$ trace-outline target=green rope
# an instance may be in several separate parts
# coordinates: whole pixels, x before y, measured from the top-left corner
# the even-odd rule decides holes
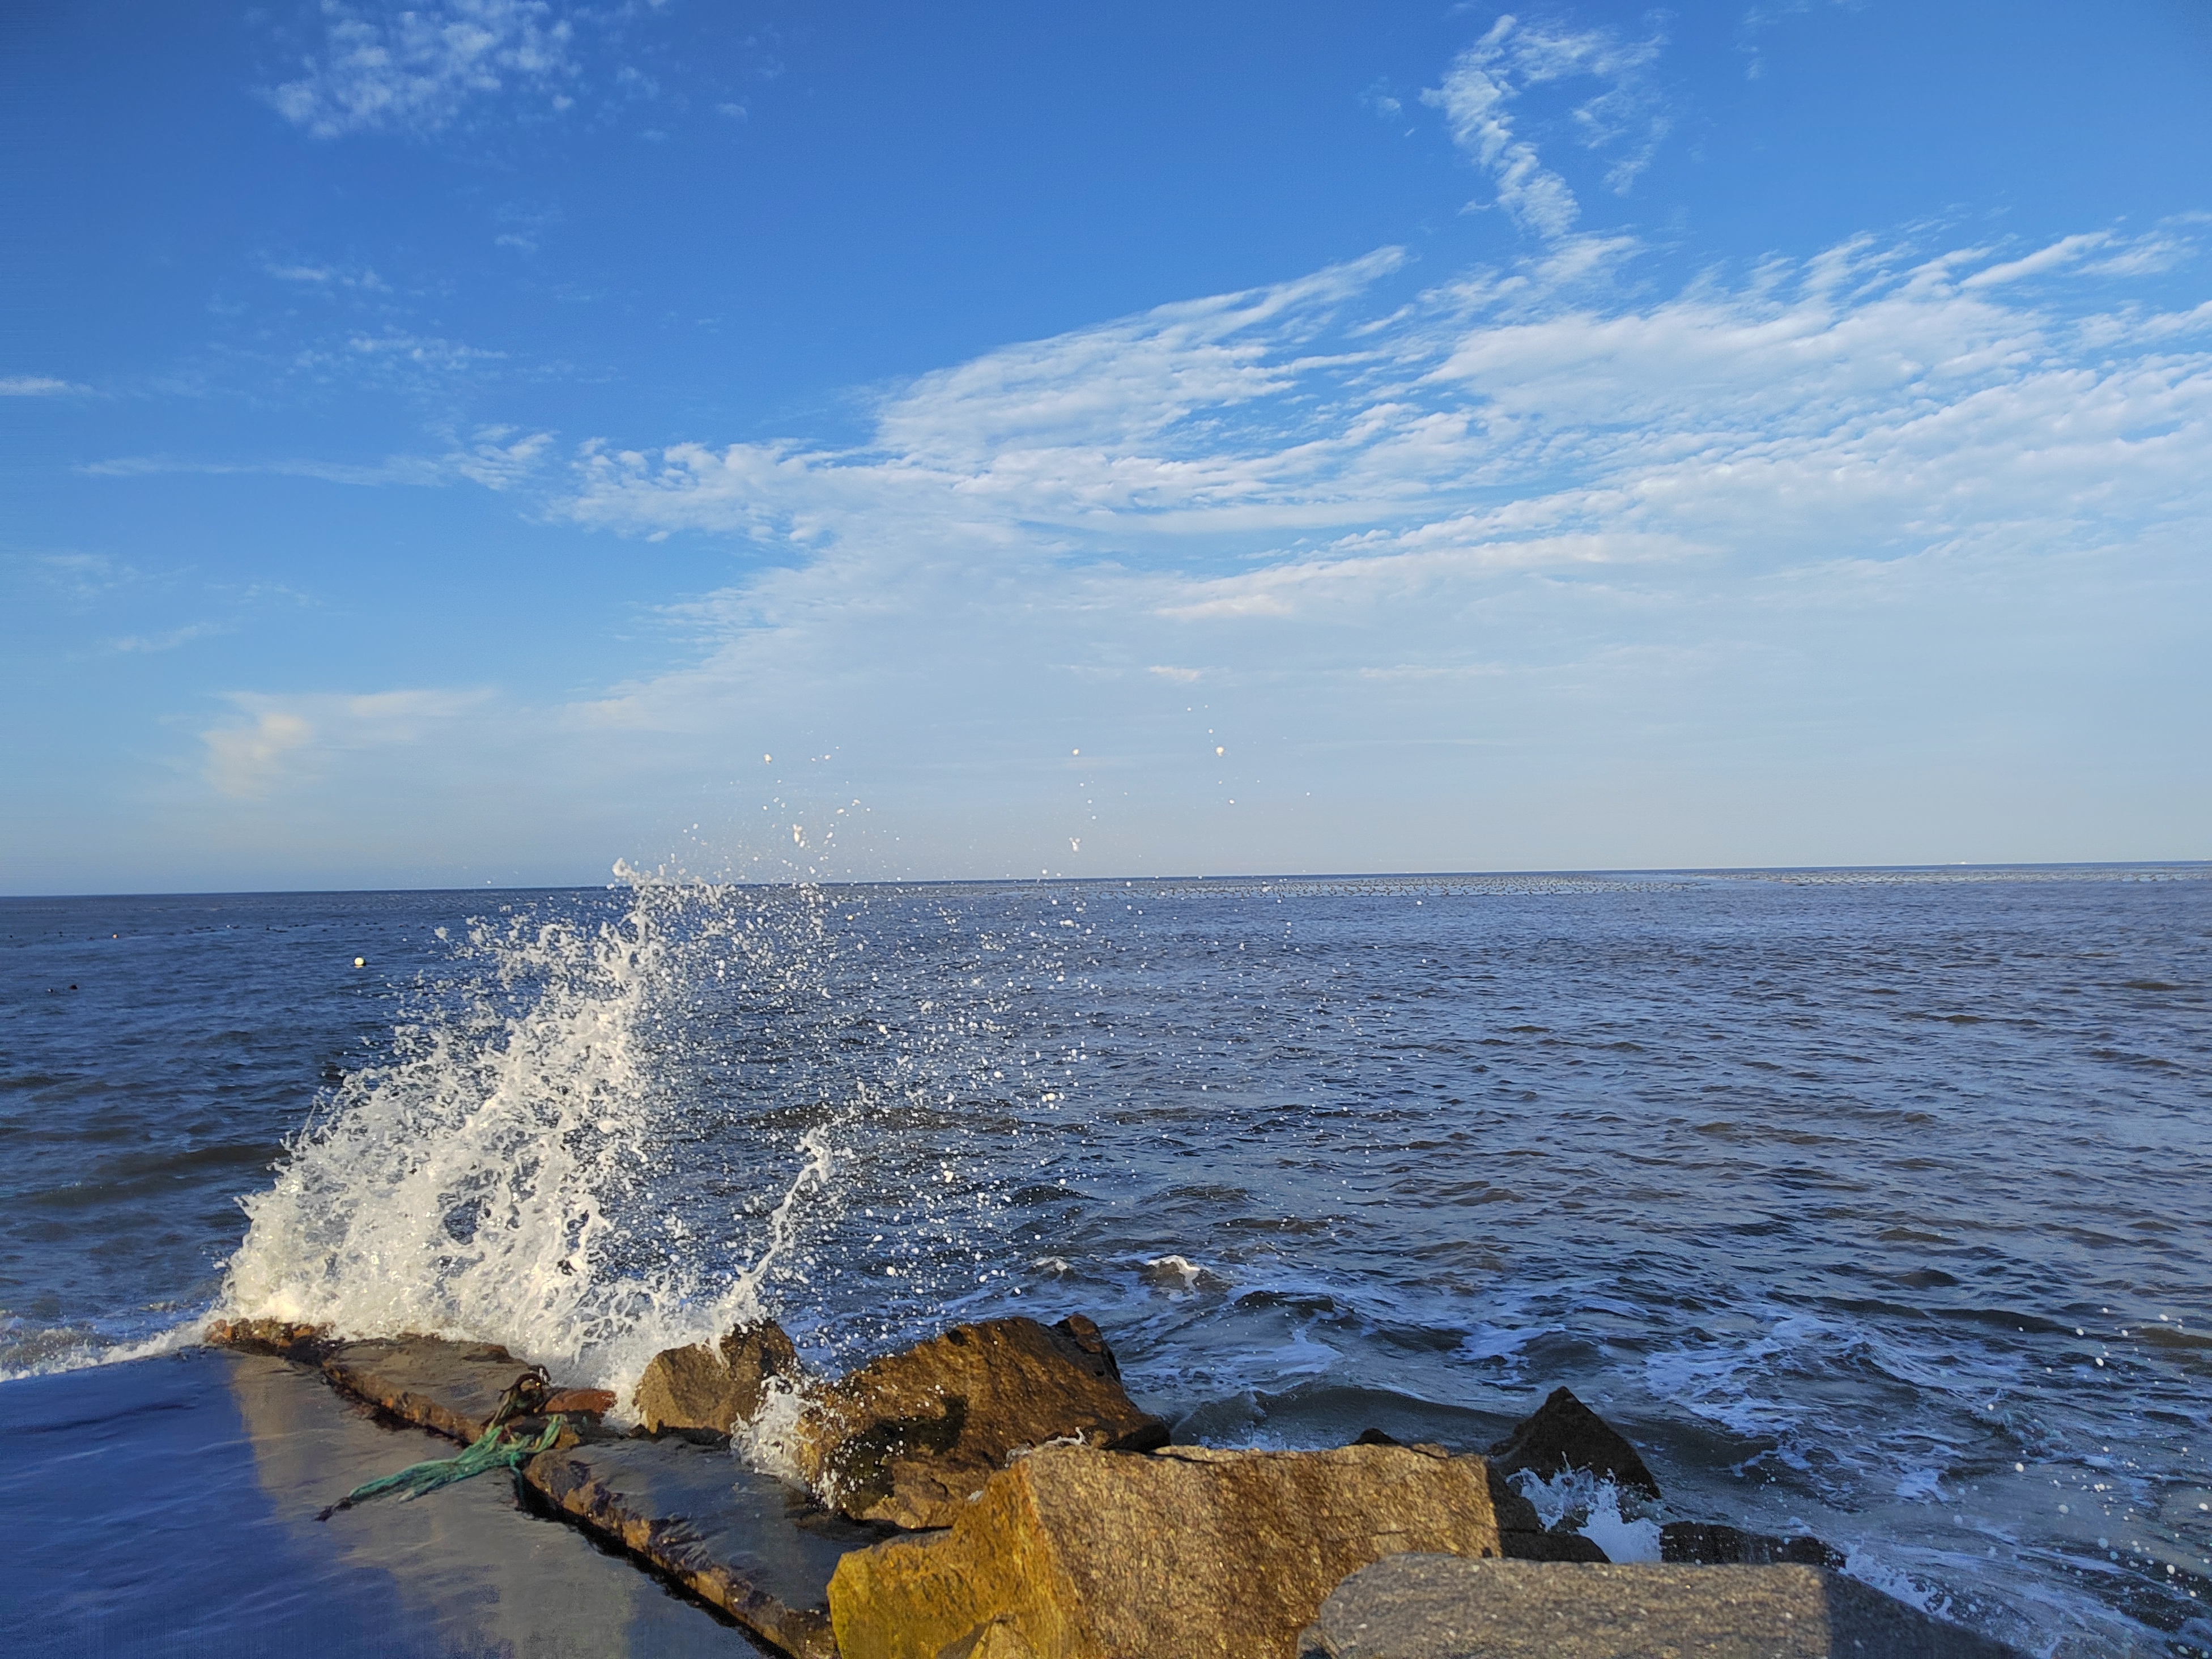
[[[455,1457],[418,1463],[357,1486],[343,1499],[321,1511],[319,1519],[326,1521],[335,1512],[395,1491],[406,1501],[498,1467],[517,1471],[527,1460],[551,1448],[564,1427],[563,1418],[551,1417],[542,1433],[534,1440],[513,1437],[504,1425],[496,1422],[477,1440]]]

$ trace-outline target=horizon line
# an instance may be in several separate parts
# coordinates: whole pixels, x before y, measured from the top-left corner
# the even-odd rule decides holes
[[[617,890],[624,886],[686,886],[773,890],[801,888],[915,887],[1235,883],[1385,882],[1425,883],[1537,878],[1613,878],[1632,877],[1746,877],[1836,874],[1928,874],[1976,872],[2174,871],[2212,875],[2212,859],[2006,861],[1886,864],[1748,865],[1701,866],[1535,867],[1497,870],[1234,872],[1182,874],[1072,875],[1063,872],[972,878],[794,878],[786,880],[722,880],[708,877],[564,884],[410,886],[206,889],[0,894],[0,903],[53,902],[81,900],[228,898],[466,893],[564,893]]]

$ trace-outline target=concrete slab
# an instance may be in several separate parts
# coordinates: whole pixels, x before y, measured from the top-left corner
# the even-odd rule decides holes
[[[310,1369],[256,1355],[198,1350],[0,1383],[0,1651],[25,1659],[753,1659],[766,1650],[723,1615],[532,1504],[523,1508],[503,1473],[448,1488],[422,1502],[369,1504],[321,1523],[317,1513],[349,1487],[412,1462],[449,1455],[450,1441],[374,1416]]]
[[[799,1659],[835,1659],[826,1597],[829,1580],[844,1552],[879,1542],[889,1529],[848,1522],[825,1510],[799,1489],[745,1468],[726,1451],[681,1440],[629,1438],[588,1443],[543,1454],[524,1468],[524,1480],[549,1504],[632,1553],[729,1615],[756,1637]]]
[[[482,1436],[505,1390],[529,1367],[498,1345],[459,1343],[434,1337],[410,1335],[343,1343],[330,1350],[321,1362],[324,1372],[339,1389],[406,1421],[469,1443]]]
[[[1814,1567],[1547,1564],[1409,1554],[1390,1557],[1348,1577],[1329,1596],[1297,1647],[1300,1659],[2021,1659],[2014,1649],[1936,1620],[1853,1580]]]
[[[828,1581],[843,1552],[879,1542],[886,1529],[844,1522],[799,1490],[744,1468],[726,1449],[611,1434],[587,1414],[568,1419],[574,1434],[525,1468],[523,1480],[539,1502],[653,1568],[735,1620],[748,1634],[798,1659],[835,1659],[827,1605]],[[483,1435],[504,1393],[529,1367],[504,1347],[416,1335],[329,1344],[309,1332],[324,1376],[338,1389],[406,1422],[469,1443]],[[234,1345],[307,1359],[311,1354],[297,1333],[256,1328],[222,1334]],[[518,1422],[518,1432],[534,1431],[533,1418]]]

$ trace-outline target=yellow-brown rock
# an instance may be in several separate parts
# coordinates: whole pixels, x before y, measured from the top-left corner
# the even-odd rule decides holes
[[[948,1532],[894,1540],[843,1557],[829,1584],[831,1621],[842,1659],[942,1659],[983,1652],[1069,1659],[1293,1659],[1297,1635],[1346,1576],[1389,1555],[1409,1552],[1498,1557],[1503,1546],[1485,1460],[1428,1449],[1370,1445],[1310,1452],[1233,1451],[1174,1447],[1144,1456],[1053,1446],[1021,1459],[992,1479],[975,1502],[962,1505]]]
[[[1166,1425],[1133,1404],[1121,1387],[1112,1353],[1089,1320],[1072,1319],[1051,1328],[1018,1316],[953,1328],[912,1349],[874,1361],[817,1393],[800,1414],[793,1450],[801,1472],[826,1503],[854,1518],[920,1529],[945,1527],[1016,1454],[1058,1442],[1109,1450],[1144,1450],[1166,1443]]]
[[[714,1347],[701,1345],[661,1352],[648,1364],[634,1393],[634,1404],[641,1424],[648,1431],[694,1431],[726,1437],[737,1422],[750,1420],[758,1412],[763,1391],[773,1378],[795,1378],[800,1370],[796,1352],[787,1335],[771,1320],[734,1328]]]

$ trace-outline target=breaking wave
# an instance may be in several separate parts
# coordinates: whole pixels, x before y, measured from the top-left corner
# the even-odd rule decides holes
[[[823,1101],[776,1146],[721,1149],[720,1168],[671,1156],[679,1142],[698,1139],[697,1101],[675,1073],[697,1062],[701,989],[737,983],[786,1002],[812,985],[824,910],[818,894],[789,890],[771,908],[737,890],[651,880],[617,866],[626,883],[611,915],[521,915],[473,927],[457,955],[480,972],[418,989],[416,1014],[395,1031],[388,1060],[350,1074],[291,1140],[270,1188],[241,1200],[251,1225],[228,1267],[220,1312],[322,1323],[356,1335],[410,1331],[507,1344],[519,1354],[623,1391],[659,1348],[709,1338],[764,1311],[763,1286],[799,1252],[810,1211],[828,1200],[837,1154],[838,1103]]]

